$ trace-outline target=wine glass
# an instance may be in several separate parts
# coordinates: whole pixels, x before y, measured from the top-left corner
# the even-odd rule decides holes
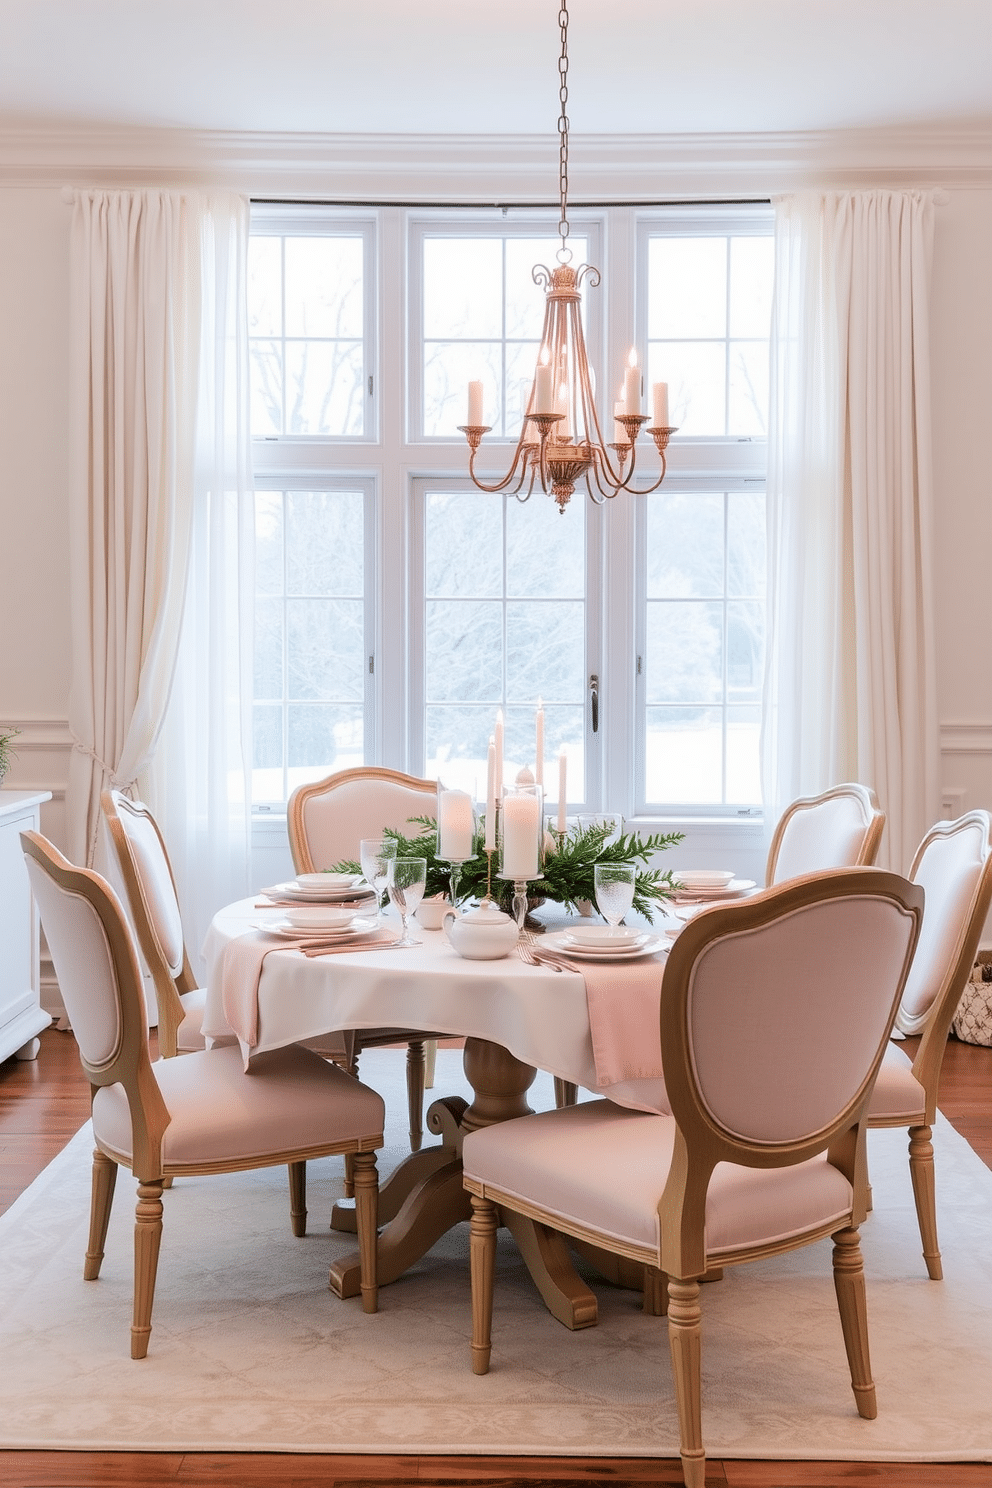
[[[402,946],[422,945],[421,941],[412,939],[409,934],[409,920],[416,910],[423,896],[426,879],[427,862],[426,858],[394,857],[389,861],[387,884],[390,899],[399,912],[402,920],[402,936],[395,944]]]
[[[616,930],[624,916],[632,907],[635,887],[636,867],[634,863],[596,863],[594,867],[595,894],[597,906],[612,931]]]
[[[395,838],[375,838],[360,840],[360,862],[363,874],[366,880],[376,893],[376,924],[381,923],[381,904],[382,894],[387,885],[390,862],[397,857],[397,843]]]

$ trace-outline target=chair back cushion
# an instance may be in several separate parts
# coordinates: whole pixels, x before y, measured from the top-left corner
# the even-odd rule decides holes
[[[117,980],[111,950],[105,928],[94,906],[87,898],[58,884],[39,862],[29,856],[26,864],[63,999],[83,1061],[96,1069],[111,1063],[119,1049],[123,1027]]]
[[[989,818],[986,812],[973,812],[953,823],[939,823],[924,839],[911,874],[913,880],[924,888],[926,899],[920,939],[902,997],[897,1023],[903,1032],[915,1033],[923,1026],[949,974],[954,971],[964,943],[974,928],[972,919],[977,912],[984,922],[985,908],[978,895],[989,857]],[[970,967],[961,968],[966,978]]]
[[[393,828],[408,837],[416,836],[418,829],[410,824],[411,817],[436,815],[434,782],[425,782],[422,790],[398,781],[389,774],[342,772],[342,777],[327,790],[305,795],[301,815],[303,833],[315,871],[324,870],[343,860],[358,861],[360,840],[380,835],[384,827]]]
[[[872,816],[857,794],[830,794],[814,802],[798,802],[788,809],[771,881],[777,883],[810,873],[835,868],[857,866],[862,860],[861,855]]]
[[[697,1100],[713,1124],[730,1139],[751,1145],[803,1143],[829,1128],[859,1094],[886,1040],[914,944],[921,896],[906,881],[885,873],[876,876],[904,887],[916,912],[897,899],[865,891],[836,893],[837,878],[876,878],[875,870],[851,870],[768,891],[735,910],[721,908],[700,914],[672,949],[670,970],[680,963],[683,937],[693,931],[702,943],[689,969],[684,1017],[687,1053]],[[836,886],[831,898],[817,897],[831,881]],[[717,932],[707,939],[707,918]],[[669,1074],[669,1050],[665,1050],[666,1080]]]
[[[171,976],[177,978],[184,967],[184,941],[180,909],[169,862],[156,825],[147,809],[140,803],[119,799],[117,816],[127,841],[133,867],[140,884],[148,926]],[[133,906],[135,914],[140,913],[140,906]]]

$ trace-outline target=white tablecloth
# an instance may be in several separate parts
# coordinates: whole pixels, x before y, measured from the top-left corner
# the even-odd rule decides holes
[[[414,928],[423,946],[308,959],[295,951],[275,951],[264,960],[258,995],[258,1040],[246,1056],[337,1030],[396,1027],[477,1037],[501,1044],[520,1060],[635,1109],[668,1111],[663,1080],[632,1080],[597,1089],[584,980],[580,973],[532,966],[515,955],[496,961],[471,961],[458,956],[442,933]],[[203,1029],[208,1038],[231,1033],[223,1009],[220,974],[224,948],[231,938],[274,915],[257,908],[253,898],[231,906],[216,915],[203,948],[208,970]]]

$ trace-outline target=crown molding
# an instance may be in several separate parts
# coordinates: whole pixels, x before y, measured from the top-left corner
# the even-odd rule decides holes
[[[19,186],[214,185],[261,195],[404,200],[427,193],[436,201],[494,202],[507,195],[518,201],[553,202],[557,186],[557,137],[550,135],[345,135],[23,125],[0,121],[0,183]],[[992,186],[992,122],[975,126],[770,134],[572,135],[569,155],[573,200],[635,200],[768,193],[805,186],[930,185],[964,188]]]

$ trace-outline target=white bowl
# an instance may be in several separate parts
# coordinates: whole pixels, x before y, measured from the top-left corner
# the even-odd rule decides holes
[[[607,925],[570,925],[566,932],[577,944],[600,947],[606,944],[619,947],[631,945],[637,940],[640,932],[621,926],[614,928]]]
[[[296,928],[303,930],[336,930],[343,929],[352,923],[355,916],[354,910],[327,906],[314,906],[310,907],[286,907],[283,912],[285,919]]]
[[[723,888],[730,884],[735,875],[733,871],[707,870],[689,870],[673,869],[673,876],[687,888],[696,889],[704,888],[708,889]]]
[[[295,883],[300,889],[308,892],[319,891],[335,891],[349,888],[359,880],[360,875],[332,872],[303,873],[296,876]]]

